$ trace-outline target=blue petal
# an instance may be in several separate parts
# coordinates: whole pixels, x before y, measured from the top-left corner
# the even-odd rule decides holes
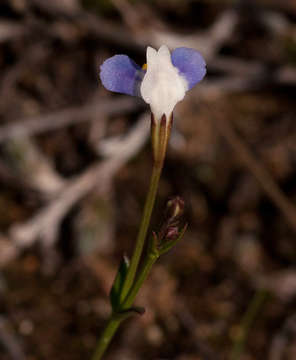
[[[206,65],[205,61],[200,53],[194,49],[183,47],[179,47],[181,48],[177,48],[172,52],[171,57],[173,65],[178,69],[180,73],[187,81],[188,85],[188,89],[190,89],[200,81],[202,80],[206,73]]]
[[[104,61],[100,68],[100,76],[102,83],[106,89],[115,92],[136,96],[138,96],[141,82],[145,73],[135,62],[125,55],[116,55]]]

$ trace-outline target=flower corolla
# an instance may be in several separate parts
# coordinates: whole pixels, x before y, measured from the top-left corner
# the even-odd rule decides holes
[[[149,104],[152,112],[157,121],[164,115],[168,118],[170,117],[176,104],[184,98],[186,92],[203,79],[206,73],[206,65],[205,61],[200,53],[194,49],[183,47],[177,48],[170,53],[169,49],[163,44],[158,51],[151,47],[147,47],[147,66],[142,68],[138,65],[126,55],[116,55],[108,59],[101,65],[100,78],[105,88],[111,91],[136,96],[141,96],[145,102]]]

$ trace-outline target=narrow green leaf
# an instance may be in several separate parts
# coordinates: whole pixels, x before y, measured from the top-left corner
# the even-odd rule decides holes
[[[129,260],[127,256],[123,256],[123,259],[122,259],[117,273],[113,284],[110,293],[110,299],[113,311],[116,311],[120,303],[120,296],[124,281],[128,271],[129,265]]]

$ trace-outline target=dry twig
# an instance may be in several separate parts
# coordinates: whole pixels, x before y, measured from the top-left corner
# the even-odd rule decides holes
[[[141,102],[131,98],[121,97],[120,98],[106,99],[99,100],[79,107],[74,107],[48,114],[49,115],[41,115],[29,119],[19,120],[12,124],[8,124],[0,127],[0,143],[9,139],[34,135],[83,122],[92,120],[97,116],[105,116],[107,115],[112,116],[124,113],[124,112],[133,111],[143,105]]]
[[[63,218],[69,209],[93,189],[96,185],[101,193],[107,192],[114,175],[119,168],[138,152],[145,142],[148,136],[149,130],[148,114],[144,114],[131,131],[122,141],[122,147],[117,144],[117,150],[109,157],[105,160],[91,167],[75,179],[69,181],[58,195],[53,200],[31,219],[24,223],[15,225],[11,228],[9,235],[13,245],[18,250],[9,252],[13,258],[22,249],[31,246],[36,240],[40,238],[46,247],[50,247],[54,243],[60,223]],[[0,263],[5,264],[6,260],[1,258]]]

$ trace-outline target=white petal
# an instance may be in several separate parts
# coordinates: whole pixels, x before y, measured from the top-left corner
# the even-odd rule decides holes
[[[168,118],[170,116],[176,104],[183,99],[188,88],[188,84],[184,78],[180,76],[177,68],[173,66],[170,53],[168,47],[164,45],[157,51],[149,46],[147,49],[147,71],[143,79],[140,90],[143,98],[146,103],[150,104],[151,109],[156,119],[160,119],[164,113]]]
[[[153,48],[149,46],[148,46],[146,51],[146,55],[147,61],[148,62],[152,63],[156,61],[155,58],[156,60],[157,55],[157,51]]]
[[[167,46],[165,45],[163,45],[159,48],[158,53],[158,54],[161,60],[166,60],[166,61],[171,59],[171,55],[169,50]]]

